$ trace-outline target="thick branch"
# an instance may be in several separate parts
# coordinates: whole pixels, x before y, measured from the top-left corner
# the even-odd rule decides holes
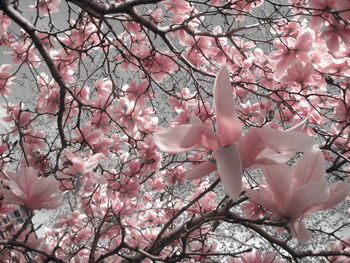
[[[64,83],[56,66],[36,33],[37,30],[35,28],[31,23],[16,10],[10,5],[8,1],[0,1],[0,9],[9,17],[21,27],[31,38],[35,46],[39,52],[48,67],[51,74],[54,79],[57,83],[60,88],[60,102],[58,114],[57,118],[58,126],[58,130],[60,135],[62,147],[65,148],[67,144],[66,144],[63,126],[63,114],[65,109],[64,106],[66,91],[67,88]]]

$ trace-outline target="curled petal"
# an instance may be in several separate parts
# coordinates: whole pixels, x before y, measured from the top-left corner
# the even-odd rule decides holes
[[[287,131],[302,132],[304,128],[305,128],[307,123],[309,119],[307,116],[305,119],[304,119],[296,125],[288,129],[287,130]]]
[[[217,169],[216,165],[213,163],[208,161],[200,164],[188,171],[185,176],[185,179],[190,180],[200,179],[201,178],[211,173]]]
[[[180,125],[157,132],[153,137],[154,142],[161,151],[172,153],[180,153],[188,151],[198,147],[201,139],[202,125],[196,124],[186,124],[184,125]]]
[[[235,141],[239,140],[241,136],[241,125],[238,119],[237,114],[234,108],[233,101],[233,94],[232,92],[229,74],[227,67],[223,67],[219,72],[216,78],[214,86],[214,94],[215,106],[217,118],[217,132],[220,142],[220,146],[226,146],[231,144]]]
[[[216,158],[218,170],[223,185],[225,190],[233,200],[237,199],[241,192],[242,186],[242,165],[239,151],[237,145],[234,143],[225,147],[220,147],[217,152]]]

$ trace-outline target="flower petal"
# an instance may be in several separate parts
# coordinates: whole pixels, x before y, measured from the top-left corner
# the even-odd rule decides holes
[[[338,182],[328,187],[329,191],[329,198],[317,206],[315,206],[307,212],[314,211],[323,210],[331,208],[337,205],[343,201],[344,201],[350,191],[350,186],[348,183],[344,182]]]
[[[187,172],[185,176],[185,179],[190,180],[200,179],[201,178],[207,175],[208,175],[217,169],[216,165],[213,163],[209,161],[206,161],[196,166]]]
[[[241,136],[241,124],[237,116],[237,114],[234,108],[233,99],[233,95],[230,80],[228,69],[225,65],[219,72],[216,78],[214,86],[214,96],[215,106],[217,118],[217,133],[219,137],[220,142],[220,146],[226,146],[231,144],[235,141],[239,140]]]
[[[238,148],[235,143],[225,147],[219,147],[216,157],[217,165],[221,180],[225,190],[230,196],[233,200],[237,199],[241,192],[242,186],[242,165]]]
[[[325,168],[324,163],[325,161],[322,153],[318,150],[312,150],[314,151],[304,153],[303,155],[292,169],[293,187],[294,188],[310,183],[319,181],[320,182],[325,182]]]
[[[201,139],[202,125],[196,124],[187,124],[183,125],[180,125],[157,132],[153,137],[154,142],[161,151],[172,153],[180,153],[188,151],[193,149],[197,147]]]
[[[255,130],[256,133],[261,139],[264,143],[266,147],[271,149],[277,152],[305,152],[311,150],[314,144],[313,138],[305,134],[297,132],[291,131],[283,131],[275,129],[265,128],[250,128]]]
[[[291,235],[296,238],[300,240],[301,242],[306,243],[311,240],[312,236],[310,231],[308,230],[307,229],[303,223],[304,222],[298,221],[294,221],[296,222],[291,223],[288,225],[291,231]]]
[[[302,132],[302,131],[306,126],[307,123],[309,119],[307,116],[305,119],[304,119],[296,125],[286,130],[287,131]]]
[[[284,164],[277,165],[263,166],[263,173],[265,177],[267,183],[273,195],[274,201],[280,213],[284,215],[287,203],[291,195],[291,191],[290,187],[291,183],[291,178],[289,172],[288,166]]]
[[[258,204],[262,206],[266,209],[273,212],[278,211],[278,208],[277,208],[272,196],[271,197],[271,192],[268,191],[268,189],[259,188],[261,189],[259,191],[250,189],[246,189],[245,191],[247,196],[253,201]]]
[[[314,182],[306,185],[300,186],[293,194],[288,203],[284,216],[285,216],[293,220],[295,220],[303,216],[309,212],[314,210],[322,203],[326,201],[329,197],[329,190],[325,182]]]

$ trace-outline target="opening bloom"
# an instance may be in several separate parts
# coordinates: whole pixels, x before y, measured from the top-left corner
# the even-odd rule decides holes
[[[216,159],[215,163],[209,162],[204,162],[191,170],[187,175],[187,179],[198,179],[216,170],[218,171],[226,192],[229,194],[232,199],[236,199],[241,192],[242,184],[242,169],[256,168],[257,166],[274,164],[284,162],[294,155],[295,152],[303,152],[311,149],[313,144],[313,139],[307,135],[294,131],[298,129],[282,131],[277,129],[261,128],[251,128],[242,136],[241,123],[238,118],[234,105],[229,73],[227,67],[223,67],[217,75],[214,86],[214,98],[217,120],[217,131],[215,132],[205,125],[196,117],[191,119],[190,124],[178,125],[159,132],[154,135],[154,142],[161,151],[172,153],[180,153],[192,150],[198,148],[204,148],[216,153]]]
[[[45,177],[47,178],[39,177],[37,176],[37,172],[31,167],[25,167],[27,168],[22,168],[15,174],[9,174],[9,178],[10,180],[8,185],[11,190],[3,189],[4,199],[8,202],[13,204],[22,205],[26,208],[33,210],[45,208],[46,209],[52,209],[56,208],[60,206],[59,200],[60,196],[58,187],[59,187],[58,181],[53,178]]]

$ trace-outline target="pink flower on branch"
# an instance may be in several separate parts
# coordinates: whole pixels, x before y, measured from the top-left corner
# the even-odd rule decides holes
[[[296,152],[302,152],[312,148],[313,142],[312,138],[304,134],[294,131],[281,131],[276,129],[260,128],[250,128],[244,136],[242,134],[241,125],[234,107],[229,73],[226,67],[221,69],[216,78],[214,86],[214,98],[217,117],[217,129],[216,133],[200,121],[199,118],[192,118],[189,124],[180,125],[160,131],[154,135],[154,141],[161,151],[172,153],[180,153],[189,151],[198,148],[204,148],[216,153],[216,162],[204,162],[192,169],[187,175],[187,179],[198,179],[216,170],[217,169],[225,189],[228,194],[234,199],[238,197],[241,191],[242,185],[242,169],[254,168],[260,165],[264,165],[280,163],[286,161]]]
[[[312,212],[327,209],[335,206],[345,199],[350,189],[348,184],[344,182],[339,182],[328,186],[325,180],[324,157],[318,149],[305,153],[295,166],[291,170],[284,164],[265,166],[263,172],[266,180],[266,184],[260,184],[259,191],[250,189],[246,190],[246,195],[253,201],[261,205],[266,209],[274,213],[282,220],[286,220],[290,229],[292,235],[303,242],[308,242],[311,238],[311,234],[300,220],[303,217]]]
[[[11,68],[11,65],[7,64],[4,64],[0,66],[0,94],[6,97],[7,97],[10,92],[10,88],[9,90],[8,86],[14,83],[11,81],[15,79],[15,77],[7,71]]]
[[[59,184],[55,179],[47,177],[45,178],[37,176],[37,172],[31,167],[25,167],[27,168],[22,168],[15,174],[9,174],[9,186],[10,190],[6,189],[3,189],[4,198],[7,202],[19,205],[22,205],[26,208],[31,210],[42,209],[53,209],[58,207],[61,205],[58,201],[60,197],[58,188]]]

